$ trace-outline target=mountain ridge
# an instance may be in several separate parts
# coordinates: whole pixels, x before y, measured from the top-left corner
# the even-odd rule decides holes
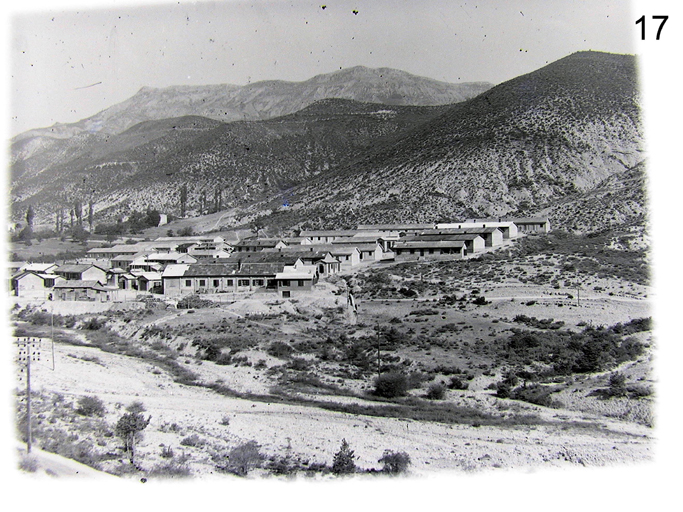
[[[13,146],[13,210],[17,211],[34,201],[50,205],[52,187],[66,187],[67,196],[78,192],[81,181],[96,185],[100,215],[117,215],[128,209],[155,208],[176,214],[179,186],[187,184],[191,215],[206,212],[206,196],[221,189],[225,226],[234,226],[258,219],[285,227],[352,227],[359,223],[429,222],[463,218],[535,213],[571,197],[578,206],[583,195],[610,182],[609,178],[631,170],[644,160],[644,142],[637,77],[637,59],[633,56],[580,51],[527,74],[498,85],[466,101],[437,107],[401,106],[329,98],[318,100],[295,112],[266,120],[225,122],[189,116],[139,123],[116,135],[84,134],[61,141],[50,139],[48,152],[29,154],[35,139],[20,141]],[[605,223],[613,219],[643,219],[645,196],[634,189],[625,193],[629,200],[629,211],[595,216]],[[594,229],[589,221],[574,222],[555,211],[552,218],[578,229]],[[624,179],[625,187],[643,187],[643,180]],[[613,197],[604,208],[615,209],[618,203]],[[374,70],[375,78],[384,80],[383,71]],[[113,184],[112,172],[122,176]],[[361,68],[347,73],[366,72]]]
[[[134,95],[93,115],[74,123],[57,123],[50,127],[32,129],[14,136],[12,143],[34,136],[46,136],[56,138],[67,138],[83,132],[117,134],[140,122],[189,115],[198,115],[225,122],[244,120],[264,120],[293,113],[321,99],[330,98],[350,99],[355,101],[408,105],[430,106],[457,103],[489,89],[493,85],[485,82],[466,82],[453,84],[415,75],[390,68],[368,68],[360,65],[350,68],[317,75],[304,81],[265,80],[251,83],[242,86],[230,84],[196,85],[175,85],[159,88],[144,86]]]

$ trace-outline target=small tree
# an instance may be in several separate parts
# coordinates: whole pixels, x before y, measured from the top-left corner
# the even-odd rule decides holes
[[[265,457],[260,452],[260,445],[252,440],[241,444],[231,450],[228,455],[228,462],[225,468],[228,471],[239,476],[246,476],[251,469],[260,467]]]
[[[186,215],[187,205],[188,193],[186,184],[182,184],[180,191],[180,199],[179,197],[180,205],[180,215],[183,219]]]
[[[350,474],[355,473],[357,469],[354,461],[355,457],[354,452],[350,447],[346,439],[342,439],[340,450],[334,455],[332,467],[332,472],[337,475]]]
[[[411,462],[409,455],[405,452],[394,452],[390,450],[385,450],[384,455],[377,461],[383,464],[382,472],[384,472],[393,475],[404,473],[407,469]]]
[[[28,227],[33,228],[35,215],[34,209],[32,205],[29,205],[26,214],[26,219]]]
[[[151,419],[150,415],[146,420],[141,413],[131,412],[124,414],[118,421],[115,428],[116,435],[123,439],[126,452],[128,453],[131,464],[135,465],[135,451],[136,441],[140,440],[142,431],[147,427]]]

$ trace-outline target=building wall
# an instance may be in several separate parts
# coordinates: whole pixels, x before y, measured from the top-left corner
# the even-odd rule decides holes
[[[51,288],[45,288],[45,281],[36,275],[28,274],[16,281],[16,286],[15,290],[16,296],[27,298],[40,299],[45,299],[52,292]]]
[[[410,249],[395,249],[395,261],[409,261],[432,260],[448,260],[463,259],[463,252],[444,254],[441,249],[434,249],[431,254],[428,249],[423,250],[417,249],[411,254]]]
[[[294,279],[290,280],[283,280],[278,280],[277,289],[279,295],[284,298],[292,297],[312,291],[313,284],[311,279],[301,280]]]
[[[77,300],[106,302],[106,301],[110,300],[109,294],[106,292],[83,288],[69,289],[60,288],[54,295],[54,297],[59,300]]]
[[[92,267],[81,274],[84,277],[80,278],[85,281],[94,280],[98,281],[102,283],[106,283],[106,272],[96,267]]]
[[[340,261],[342,269],[347,269],[355,266],[360,263],[360,256],[358,252],[354,252],[349,255],[344,255],[334,254],[332,255]]]
[[[255,291],[268,288],[269,281],[274,281],[274,277],[262,276],[223,276],[201,277],[191,276],[193,277],[163,278],[163,285],[164,295],[169,296],[187,295],[197,293],[232,293],[250,291]],[[271,284],[271,288],[275,289],[275,285]]]
[[[526,233],[549,233],[549,223],[534,223],[532,224],[519,224],[517,225],[519,232]]]

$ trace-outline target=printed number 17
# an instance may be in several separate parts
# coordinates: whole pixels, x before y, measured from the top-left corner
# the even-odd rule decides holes
[[[656,40],[659,40],[663,28],[665,24],[669,17],[665,15],[653,15],[652,18],[662,20],[659,26],[656,36]],[[634,24],[641,24],[641,40],[645,40],[645,16],[643,14]]]

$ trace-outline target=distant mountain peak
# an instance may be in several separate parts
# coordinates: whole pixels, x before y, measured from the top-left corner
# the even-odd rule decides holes
[[[362,66],[355,66],[330,73],[317,75],[307,80],[296,82],[269,80],[254,82],[242,86],[229,84],[199,85],[175,85],[163,87],[144,86],[132,97],[79,122],[67,124],[59,124],[50,130],[42,129],[31,130],[15,137],[15,142],[27,137],[38,135],[60,138],[68,138],[79,132],[117,134],[141,122],[188,115],[196,115],[225,122],[268,119],[296,112],[318,100],[328,98],[341,98],[364,102],[410,105],[441,105],[457,103],[471,98],[492,87],[487,83],[470,83],[450,84],[389,68],[370,68]]]

